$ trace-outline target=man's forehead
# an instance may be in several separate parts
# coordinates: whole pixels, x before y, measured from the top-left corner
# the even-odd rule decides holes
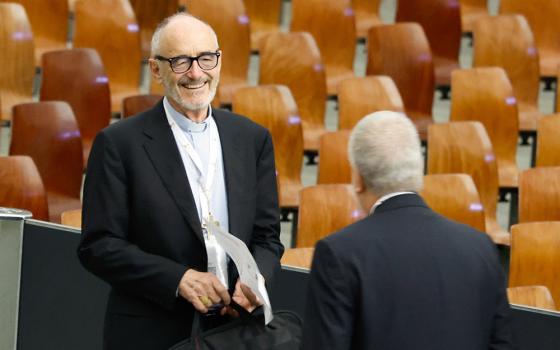
[[[215,51],[218,47],[216,35],[215,35],[213,30],[206,24],[194,18],[188,17],[178,17],[171,21],[166,27],[162,29],[161,44],[161,49],[166,50],[178,51],[202,52]]]

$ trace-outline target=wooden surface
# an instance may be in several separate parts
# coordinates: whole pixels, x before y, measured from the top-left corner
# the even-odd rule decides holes
[[[291,32],[304,31],[309,32],[314,38],[320,50],[321,56],[326,69],[328,95],[336,95],[338,84],[343,80],[354,76],[353,66],[354,62],[356,32],[354,15],[350,0],[292,0],[292,17],[290,28]],[[298,59],[302,56],[298,55]]]
[[[251,46],[252,50],[259,50],[260,46],[266,35],[270,33],[278,32],[280,29],[280,24],[282,5],[282,0],[268,0],[264,1],[260,0],[244,0],[245,8],[250,19],[251,39]]]
[[[364,39],[367,37],[369,29],[374,26],[383,24],[383,23],[380,17],[380,6],[381,0],[353,0],[351,1],[354,11],[355,19],[356,33],[357,37]]]
[[[551,77],[555,76],[560,64],[560,41],[557,36],[560,31],[560,23],[557,18],[560,18],[560,1],[554,0],[500,0],[500,13],[515,13],[523,15],[528,21],[534,35],[539,52],[540,58],[540,75]]]
[[[556,114],[548,116],[542,118],[538,121],[537,136],[536,161],[536,166],[540,167],[545,166],[560,166],[560,114]]]
[[[295,101],[287,87],[279,85],[260,85],[262,86],[242,88],[235,92],[233,99],[233,111],[249,118],[268,129],[272,136],[279,189],[280,207],[293,208],[299,206],[299,192],[303,186],[301,180],[303,149],[303,134],[301,122]]]
[[[219,99],[222,104],[231,104],[233,94],[236,89],[247,86],[248,82],[248,72],[251,49],[250,36],[250,26],[249,19],[242,0],[184,0],[186,11],[202,19],[212,26],[217,35],[222,55],[220,58],[222,62],[220,81],[217,94]]]
[[[130,3],[134,11],[135,16],[139,26],[140,34],[142,57],[144,59],[150,58],[151,41],[154,31],[158,24],[165,18],[174,14],[178,8],[178,0],[159,0],[155,1],[151,0],[130,0]]]
[[[304,140],[304,149],[317,151],[319,146],[319,138],[325,131],[324,123],[327,93],[325,73],[318,47],[310,33],[276,33],[268,36],[261,49],[259,71],[259,84],[277,84],[286,85],[290,90],[295,100],[302,121]],[[298,54],[298,58],[294,60],[294,53]]]
[[[556,311],[555,303],[550,292],[547,287],[542,285],[540,286],[523,286],[507,288],[508,301],[512,304],[522,305],[532,307],[554,311]]]
[[[511,253],[509,275],[509,287],[533,285],[542,285],[547,287],[551,293],[553,300],[560,300],[560,278],[558,278],[558,266],[560,266],[560,222],[537,222],[513,225],[511,229],[512,237]]]
[[[496,215],[498,188],[498,181],[497,164],[490,140],[482,123],[472,122],[454,122],[442,124],[433,124],[429,127],[428,136],[428,174],[463,173],[471,176],[477,188],[483,207],[485,215],[486,231],[497,244],[509,245],[509,233],[498,225]]]
[[[348,143],[351,130],[340,130],[338,131],[328,132],[322,135],[320,139],[319,154],[318,175],[317,184],[350,184],[352,180],[351,173],[351,168],[348,156]]]
[[[147,110],[150,109],[158,103],[164,97],[161,95],[147,94],[145,95],[137,95],[125,97],[122,102],[121,118],[126,118]]]
[[[64,225],[73,227],[79,229],[81,229],[82,219],[81,217],[82,213],[82,209],[80,208],[81,209],[76,209],[63,212],[61,215],[61,224]]]
[[[12,106],[21,103],[30,102],[32,97],[33,81],[35,74],[34,49],[34,40],[29,21],[24,8],[22,5],[13,3],[0,3],[0,42],[0,81],[0,99],[2,102],[0,113],[0,121],[5,120],[11,120],[12,111]]]
[[[426,202],[430,208],[449,219],[468,225],[483,232],[486,232],[485,216],[482,204],[476,187],[470,175],[464,174],[433,174],[424,176],[424,185],[420,194]]]
[[[339,85],[338,100],[338,113],[339,129],[351,129],[365,116],[371,113],[383,110],[387,110],[404,112],[404,107],[402,99],[398,90],[395,84],[391,78],[387,76],[367,76],[365,77],[356,77],[345,80]]]
[[[536,130],[538,117],[542,116],[538,109],[539,79],[539,57],[530,28],[526,20],[521,15],[503,15],[490,17],[477,21],[474,27],[473,67],[492,66],[501,67],[505,70],[512,85],[515,96],[517,100],[519,112],[519,128],[523,131],[532,131]]]
[[[560,167],[540,167],[526,170],[520,173],[519,180],[519,222],[549,221],[560,220]]]
[[[34,219],[47,221],[49,217],[46,193],[39,173],[32,159],[27,156],[0,156],[0,206],[14,208],[29,210],[33,215]]]
[[[362,218],[364,214],[360,209],[355,193],[351,185],[339,184],[326,184],[307,187],[302,190],[300,196],[300,205],[296,248],[309,247],[313,247],[318,240]]]
[[[42,63],[43,70],[40,101],[64,101],[70,104],[79,127],[82,138],[84,166],[85,167],[93,139],[100,130],[108,125],[111,117],[111,103],[109,91],[108,80],[100,58],[96,51],[92,49],[74,49],[49,52],[44,55]]]
[[[451,71],[460,67],[458,62],[462,31],[461,30],[461,18],[459,5],[459,1],[439,0],[408,0],[406,1],[398,1],[396,18],[397,22],[415,22],[420,24],[423,28],[429,43],[433,58],[435,73],[436,86],[449,86],[451,79]]]
[[[111,110],[116,113],[121,111],[122,99],[127,96],[139,94],[141,55],[139,27],[132,8],[128,0],[79,0],[75,2],[74,20],[75,24],[74,43],[74,48],[94,48],[99,53],[109,80],[111,95]]]
[[[462,30],[464,32],[472,32],[473,27],[474,23],[479,19],[484,18],[489,16],[488,7],[488,0],[459,0],[460,7]]]
[[[311,267],[314,252],[314,248],[291,248],[285,250],[281,260],[281,265],[293,266],[308,269],[312,268]]]
[[[406,113],[416,125],[422,140],[426,140],[426,132],[428,127],[432,122],[431,116],[435,83],[433,61],[428,41],[420,25],[416,23],[398,23],[398,24],[375,26],[369,31],[368,50],[367,75],[386,75],[391,77],[395,83],[400,93],[404,103]]]
[[[519,129],[518,110],[512,87],[504,70],[498,67],[483,67],[479,68],[457,70],[452,73],[451,107],[450,121],[480,121],[484,126],[490,138],[497,160],[499,180],[499,186],[505,188],[516,188],[518,184],[518,169],[516,161],[518,135]]]

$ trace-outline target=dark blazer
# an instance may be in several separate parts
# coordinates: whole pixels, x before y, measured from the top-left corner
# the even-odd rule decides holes
[[[206,271],[207,261],[205,247],[195,203],[180,154],[160,101],[153,109],[113,124],[101,131],[95,139],[89,158],[84,188],[82,238],[77,253],[83,265],[112,286],[107,306],[104,339],[106,349],[166,349],[177,341],[189,336],[194,309],[186,300],[176,296],[179,281],[188,268]],[[230,232],[247,244],[267,282],[271,281],[275,272],[280,267],[279,260],[284,248],[279,240],[279,213],[272,142],[267,130],[244,117],[225,111],[213,109],[213,115],[218,127],[222,149],[228,206]]]
[[[403,350],[410,349],[443,350],[512,349],[508,316],[509,306],[505,292],[505,281],[495,247],[487,235],[464,225],[453,222],[433,212],[417,194],[404,194],[389,199],[376,208],[375,212],[364,219],[318,242],[312,265],[306,311],[303,350],[346,349]]]

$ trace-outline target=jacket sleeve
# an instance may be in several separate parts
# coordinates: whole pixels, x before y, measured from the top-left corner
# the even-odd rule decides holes
[[[511,311],[509,302],[507,298],[505,283],[505,277],[500,267],[499,269],[500,281],[503,281],[499,287],[496,299],[496,307],[494,316],[489,349],[494,350],[506,350],[517,349],[514,340],[511,324]]]

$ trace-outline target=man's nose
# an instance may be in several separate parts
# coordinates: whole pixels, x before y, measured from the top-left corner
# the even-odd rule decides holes
[[[194,61],[193,61],[191,66],[189,70],[186,72],[188,77],[192,79],[196,79],[201,77],[203,75],[203,71],[200,67],[198,63],[198,60]]]

